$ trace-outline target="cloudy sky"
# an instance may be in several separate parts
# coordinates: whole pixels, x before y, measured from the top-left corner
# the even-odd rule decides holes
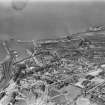
[[[105,2],[103,1],[100,2],[91,0],[93,1],[91,2],[76,1],[74,2],[70,1],[64,2],[53,2],[49,1],[43,2],[45,1],[35,2],[28,2],[28,3],[24,9],[25,10],[19,11],[17,11],[13,9],[10,5],[11,4],[6,3],[4,6],[3,3],[0,3],[0,38],[7,35],[10,36],[12,36],[17,39],[28,40],[35,40],[40,39],[53,38],[61,36],[64,36],[65,34],[74,33],[86,30],[89,26],[100,25],[105,25]]]

